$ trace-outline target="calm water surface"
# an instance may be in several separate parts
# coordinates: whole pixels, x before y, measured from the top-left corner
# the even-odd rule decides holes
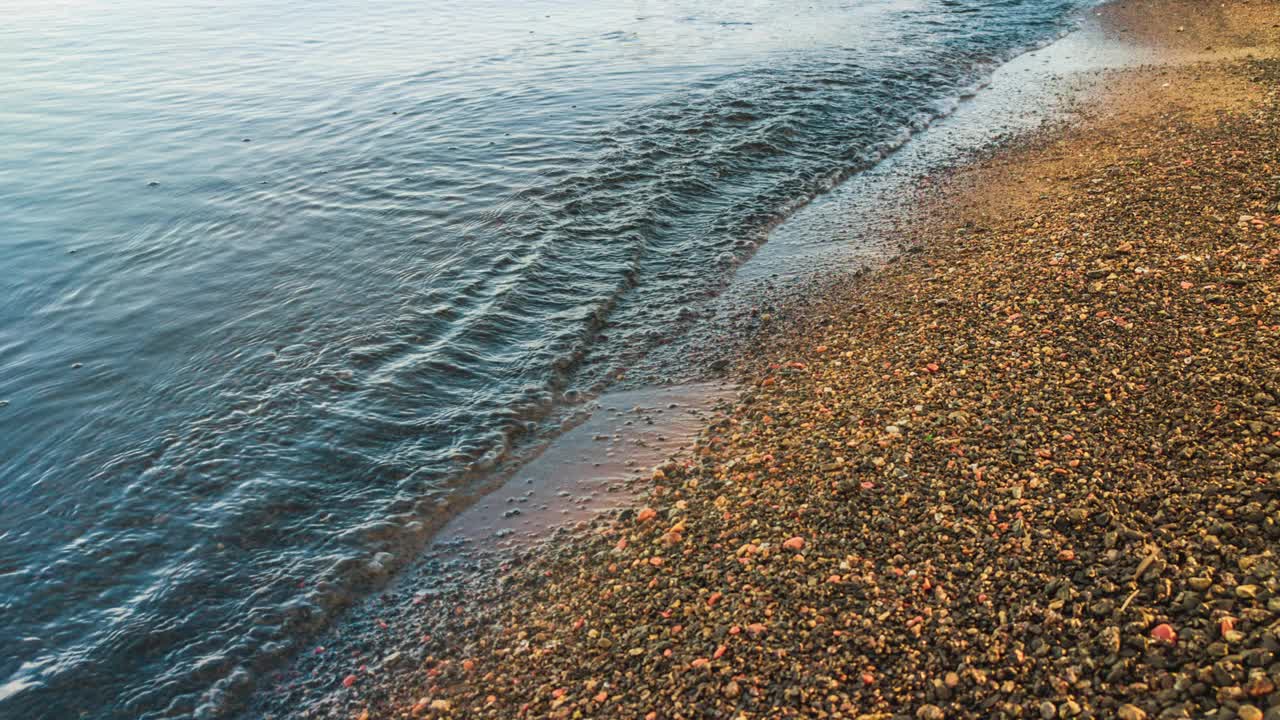
[[[407,559],[457,493],[563,407],[594,391],[686,322],[681,302],[715,291],[783,216],[851,173],[868,166],[955,103],[999,61],[1059,33],[1073,0],[764,0],[502,1],[10,0],[0,34],[0,716],[29,718],[168,718],[225,714],[304,636]]]

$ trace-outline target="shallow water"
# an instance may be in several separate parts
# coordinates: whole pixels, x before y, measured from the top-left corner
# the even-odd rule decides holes
[[[684,304],[716,291],[778,221],[852,172],[868,167],[966,94],[1000,61],[1061,31],[1069,1],[898,0],[814,3],[685,1],[590,3],[567,0],[296,3],[286,0],[69,2],[10,2],[0,42],[0,421],[0,714],[37,718],[214,716],[234,706],[262,673],[349,600],[399,566],[450,511],[449,499],[691,321]]]

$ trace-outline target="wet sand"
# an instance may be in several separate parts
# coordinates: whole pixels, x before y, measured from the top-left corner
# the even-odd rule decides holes
[[[720,401],[732,396],[733,385],[706,382],[611,392],[590,403],[582,411],[586,419],[559,437],[535,458],[520,468],[503,486],[455,518],[439,532],[439,543],[485,543],[504,550],[544,541],[557,530],[572,527],[610,511],[620,510],[635,503],[639,492],[638,481],[647,481],[653,468],[689,446]]]
[[[1280,31],[1277,3],[1155,1],[1104,6],[1093,32],[1145,66],[1080,71],[1064,118],[915,187],[908,209],[883,234],[907,252],[870,273],[832,279],[801,299],[783,302],[735,360],[746,388],[727,412],[711,415],[693,448],[654,470],[645,456],[645,499],[594,520],[549,502],[545,522],[507,512],[523,505],[519,483],[559,497],[558,462],[615,463],[605,480],[566,473],[575,487],[616,488],[622,499],[635,466],[594,446],[612,439],[622,413],[595,415],[592,426],[444,533],[417,569],[359,612],[347,646],[322,648],[280,680],[278,700],[263,715],[327,717],[845,717],[849,718],[1146,717],[1280,718],[1280,409],[1280,303],[1274,266],[1280,233],[1280,70],[1274,58]],[[477,539],[533,533],[566,511],[580,527],[542,544],[474,548]]]

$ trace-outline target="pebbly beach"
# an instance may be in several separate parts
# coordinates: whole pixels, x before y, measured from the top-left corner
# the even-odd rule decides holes
[[[1280,3],[1150,0],[1108,3],[1095,11],[1108,36],[1149,52],[1150,62],[1090,77],[1069,118],[991,149],[918,188],[892,233],[903,252],[869,273],[851,274],[766,324],[732,367],[743,390],[707,422],[693,447],[652,469],[639,499],[512,561],[497,562],[470,600],[443,594],[414,610],[437,618],[415,655],[352,677],[326,718],[859,718],[863,720],[981,718],[1190,718],[1280,720],[1280,71]]]
[[[11,1],[0,39],[0,583],[0,720],[774,720],[1280,719],[1280,0],[539,0]]]

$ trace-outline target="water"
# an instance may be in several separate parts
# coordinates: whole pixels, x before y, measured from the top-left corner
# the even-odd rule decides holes
[[[968,93],[997,63],[1060,32],[1073,0],[819,0],[801,5],[780,0],[495,1],[95,0],[10,0],[0,38],[0,558],[0,716],[146,718],[215,716],[234,708],[261,675],[351,599],[403,564],[458,497],[580,399],[594,393],[690,320],[681,305],[715,292],[780,219],[850,174],[871,165]]]

